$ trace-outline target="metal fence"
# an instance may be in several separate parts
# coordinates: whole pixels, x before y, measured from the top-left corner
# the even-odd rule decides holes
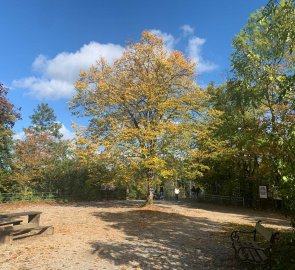
[[[31,202],[48,201],[52,201],[60,199],[67,199],[68,196],[52,192],[43,192],[35,193],[31,192],[25,193],[1,193],[0,191],[0,203],[17,202]]]
[[[36,193],[32,192],[24,193],[0,193],[0,203],[19,202],[33,202],[48,201],[65,200],[69,200],[72,196],[66,194],[62,194],[55,192],[40,192]],[[226,196],[209,194],[201,193],[198,198],[194,197],[190,194],[191,195],[180,194],[180,199],[185,199],[207,202],[232,205],[239,206],[245,206],[245,198],[243,197]],[[165,192],[164,197],[165,199],[172,200],[174,199],[174,190],[171,189]]]
[[[227,196],[208,194],[201,194],[197,200],[199,201],[203,201],[216,203],[233,205],[240,206],[245,206],[245,198],[243,197]]]
[[[245,207],[246,205],[246,201],[244,197],[232,196],[227,196],[208,194],[203,192],[198,195],[198,197],[195,196],[191,193],[186,194],[182,189],[179,195],[179,198],[185,200],[194,201],[205,202],[222,204],[227,205],[241,206]],[[164,194],[164,198],[168,200],[173,200],[175,199],[174,194],[174,189],[168,189]]]
[[[102,189],[98,189],[91,193],[73,193],[51,192],[37,192],[31,191],[19,193],[6,193],[0,192],[0,203],[19,202],[30,202],[63,201],[80,201],[101,200],[124,199],[126,199],[126,192],[124,193],[119,189],[112,190]]]

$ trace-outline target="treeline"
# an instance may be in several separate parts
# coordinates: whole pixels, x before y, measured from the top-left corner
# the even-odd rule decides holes
[[[210,169],[204,176],[202,180],[205,185],[209,185],[211,190],[225,194],[241,195],[251,199],[252,205],[256,205],[258,194],[258,185],[266,185],[275,198],[282,198],[286,204],[287,208],[294,213],[295,209],[295,74],[295,16],[294,1],[270,1],[266,7],[251,15],[248,23],[234,39],[233,44],[234,51],[231,57],[232,69],[232,77],[225,84],[218,87],[211,86],[207,89],[211,97],[212,105],[218,110],[222,111],[222,125],[214,131],[216,137],[227,142],[227,146],[232,152],[228,155],[224,155],[217,159],[209,161],[208,165]]]
[[[180,52],[166,50],[162,39],[151,33],[144,32],[139,42],[129,44],[122,57],[110,65],[103,59],[88,71],[83,71],[76,83],[76,94],[69,105],[74,115],[89,118],[89,126],[83,127],[75,126],[76,136],[72,141],[63,140],[54,112],[47,104],[39,104],[31,118],[31,125],[24,130],[24,139],[13,140],[12,126],[20,117],[19,113],[6,98],[7,90],[2,84],[0,90],[1,113],[0,118],[0,192],[6,192],[31,190],[66,193],[81,199],[100,198],[102,189],[112,189],[116,187],[121,196],[128,189],[133,196],[146,196],[148,202],[152,202],[151,188],[167,182],[177,185],[182,182],[192,181],[200,185],[209,193],[245,197],[251,206],[255,206],[258,198],[258,186],[266,185],[274,197],[282,198],[287,209],[295,216],[295,55],[295,9],[293,0],[283,1],[270,1],[268,5],[250,16],[248,23],[234,39],[231,58],[232,70],[228,80],[221,85],[210,84],[205,90],[196,85],[195,65]]]
[[[5,197],[4,194],[9,193],[19,193],[28,194],[31,192],[54,192],[58,189],[59,185],[66,185],[68,169],[72,167],[73,160],[69,159],[70,154],[68,141],[61,140],[62,135],[59,131],[62,126],[56,120],[53,110],[46,104],[39,105],[30,118],[32,123],[28,128],[24,129],[23,139],[13,140],[13,134],[11,130],[16,120],[20,118],[20,114],[6,98],[7,89],[1,84],[1,98],[2,102],[1,125],[1,151],[0,155],[1,159],[1,177],[0,186],[1,198]],[[55,181],[62,179],[65,183]],[[73,186],[70,182],[67,186]],[[74,177],[76,172],[72,172]]]
[[[120,188],[115,192],[102,191],[101,183],[95,185],[90,182],[88,170],[79,160],[74,154],[73,145],[69,140],[65,140],[60,132],[61,125],[57,120],[53,110],[48,104],[40,103],[34,111],[34,114],[30,116],[31,121],[31,125],[24,129],[22,138],[13,140],[13,133],[11,130],[16,120],[20,118],[19,111],[6,99],[7,89],[2,85],[0,85],[1,97],[1,140],[0,159],[1,163],[0,174],[0,190],[1,194],[0,199],[6,198],[9,199],[5,194],[11,194],[12,197],[17,194],[24,199],[34,194],[40,194],[44,192],[55,196],[68,197],[75,199],[96,199],[113,196],[118,197],[123,197],[124,193]]]

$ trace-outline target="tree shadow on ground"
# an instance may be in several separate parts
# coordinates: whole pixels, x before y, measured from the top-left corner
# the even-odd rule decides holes
[[[268,210],[263,210],[251,209],[243,207],[236,207],[228,205],[200,202],[192,200],[182,200],[178,202],[165,200],[166,201],[155,200],[154,203],[164,208],[171,208],[172,205],[176,205],[181,206],[186,208],[197,209],[213,212],[223,213],[228,214],[232,214],[239,217],[243,220],[255,224],[258,220],[262,220],[265,223],[271,225],[283,226],[286,230],[291,229],[290,225],[290,221],[281,213]],[[57,203],[57,205],[65,206],[65,205],[82,208],[94,207],[103,209],[108,208],[126,208],[130,209],[137,208],[141,208],[145,204],[145,200],[111,200],[107,201],[97,201],[81,202],[61,203]]]
[[[291,229],[290,222],[282,213],[269,210],[250,209],[243,207],[237,207],[233,206],[214,203],[207,203],[190,200],[182,200],[184,201],[176,202],[170,201],[165,203],[179,205],[188,208],[205,210],[206,211],[210,211],[228,214],[233,214],[236,216],[240,216],[240,218],[246,221],[252,222],[254,226],[256,221],[261,220],[265,223],[270,225],[274,225],[283,226]]]
[[[90,243],[93,251],[97,255],[102,258],[112,262],[117,266],[126,265],[132,268],[141,267],[138,269],[180,269],[235,269],[235,264],[233,260],[233,251],[231,250],[230,241],[228,233],[224,231],[221,223],[209,221],[205,218],[201,218],[189,217],[175,213],[168,213],[160,210],[134,209],[126,212],[113,213],[107,212],[96,212],[92,214],[102,220],[108,223],[111,228],[121,231],[126,235],[125,239],[120,241],[107,242],[103,241],[94,241]]]
[[[266,226],[278,226],[285,230],[291,230],[290,222],[286,216],[279,212],[275,212],[270,210],[263,210],[251,209],[243,207],[238,207],[227,205],[212,203],[199,202],[195,200],[182,200],[178,202],[171,200],[155,200],[154,203],[155,204],[167,209],[171,208],[171,206],[175,205],[191,209],[197,209],[211,212],[215,212],[233,215],[245,221],[254,225],[258,220],[262,220]],[[106,201],[100,201],[78,202],[56,203],[52,204],[63,206],[62,207],[66,206],[82,208],[93,208],[93,207],[102,209],[109,208],[116,208],[120,209],[123,208],[127,209],[142,208],[146,202],[143,200],[110,200]]]
[[[143,206],[144,206],[145,201],[141,200],[106,200],[104,201],[81,201],[73,202],[57,203],[57,205],[64,206],[69,205],[67,206],[82,208],[86,208],[90,207],[101,208],[105,209],[106,208],[139,208]]]

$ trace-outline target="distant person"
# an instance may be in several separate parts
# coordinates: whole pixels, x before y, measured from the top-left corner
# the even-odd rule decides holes
[[[198,199],[199,194],[201,191],[200,187],[198,186],[196,189],[196,198]]]
[[[187,186],[185,186],[185,198],[189,199],[191,194],[190,191],[189,187]]]
[[[159,195],[158,188],[156,188],[153,192],[154,199],[157,200],[159,199]]]
[[[196,198],[196,189],[194,185],[191,190],[192,196],[194,198]]]
[[[175,197],[176,201],[179,201],[179,195],[180,191],[178,187],[175,187],[174,194],[175,192]]]
[[[163,200],[164,200],[164,187],[162,186],[160,186],[160,199]]]

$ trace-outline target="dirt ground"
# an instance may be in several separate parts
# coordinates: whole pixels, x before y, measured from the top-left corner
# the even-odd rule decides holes
[[[230,233],[235,226],[248,225],[254,226],[257,220],[263,220],[265,225],[277,229],[289,229],[288,220],[279,214],[267,212],[199,203],[170,202],[160,201],[149,207],[142,207],[143,201],[113,201],[111,202],[75,203],[67,204],[31,203],[0,204],[0,213],[20,211],[42,211],[41,220],[41,225],[54,225],[55,235],[37,235],[15,240],[9,245],[0,245],[0,270],[61,270],[65,269],[82,270],[125,270],[134,269],[138,270],[175,269],[236,269],[236,264],[230,242]]]

